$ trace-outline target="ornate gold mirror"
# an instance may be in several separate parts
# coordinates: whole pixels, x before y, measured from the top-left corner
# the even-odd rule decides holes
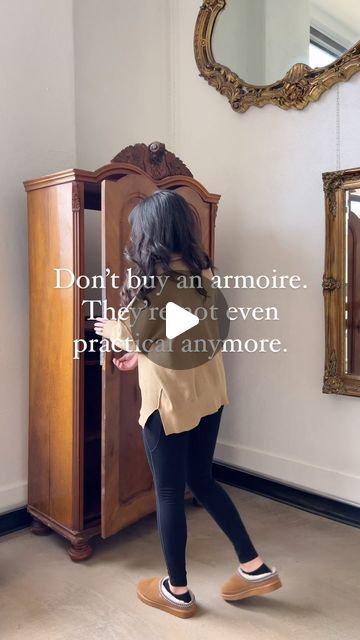
[[[347,80],[360,69],[360,0],[205,0],[200,9],[195,27],[194,42],[195,57],[201,76],[227,98],[235,111],[244,112],[251,106],[261,107],[270,103],[285,109],[293,108],[302,109],[310,102],[318,99],[322,93],[337,82]]]
[[[360,396],[360,168],[336,172],[324,173],[323,178],[326,206],[326,232],[325,265],[323,285],[325,308],[325,369],[323,389],[324,393],[331,393]]]

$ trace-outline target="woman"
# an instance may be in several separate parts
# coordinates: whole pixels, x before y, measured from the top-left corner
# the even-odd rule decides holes
[[[120,371],[129,371],[138,366],[142,403],[139,422],[143,429],[144,446],[153,477],[156,496],[158,528],[168,576],[142,579],[138,585],[137,594],[143,602],[180,617],[191,617],[196,611],[195,597],[187,584],[185,553],[187,534],[184,500],[185,484],[215,520],[232,543],[240,564],[235,572],[223,585],[221,593],[225,600],[236,600],[273,591],[281,586],[277,571],[268,567],[257,553],[235,506],[226,492],[212,477],[212,462],[223,408],[228,402],[222,355],[219,351],[211,360],[198,366],[175,370],[158,364],[140,350],[134,338],[129,314],[134,303],[148,301],[149,290],[143,286],[134,291],[124,282],[121,294],[121,303],[127,305],[127,312],[116,321],[98,317],[95,321],[95,330],[97,334],[109,339],[114,347],[124,348],[128,353],[112,360]],[[130,214],[131,235],[125,254],[132,268],[132,274],[139,275],[142,283],[152,276],[164,274],[175,280],[180,272],[211,279],[213,273],[211,261],[201,248],[200,231],[196,219],[184,198],[172,191],[162,190],[141,201]]]

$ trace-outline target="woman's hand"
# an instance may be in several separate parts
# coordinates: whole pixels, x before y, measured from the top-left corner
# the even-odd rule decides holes
[[[104,326],[108,319],[104,318],[97,317],[96,319],[95,317],[94,328],[95,333],[99,335],[103,335],[103,332]]]
[[[133,370],[137,367],[138,363],[138,353],[126,353],[119,358],[113,358],[113,362],[116,367],[121,371],[129,371]]]

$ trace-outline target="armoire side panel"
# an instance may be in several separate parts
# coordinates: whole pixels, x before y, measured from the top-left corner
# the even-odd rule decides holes
[[[79,440],[82,389],[82,361],[73,359],[73,336],[80,331],[79,311],[80,295],[73,287],[60,289],[56,288],[56,269],[68,269],[78,275],[81,270],[81,252],[82,222],[81,212],[82,190],[78,191],[76,183],[69,182],[34,190],[28,192],[29,274],[30,298],[30,387],[29,410],[29,472],[28,505],[70,530],[81,526],[81,516],[79,504],[81,489],[81,444]]]

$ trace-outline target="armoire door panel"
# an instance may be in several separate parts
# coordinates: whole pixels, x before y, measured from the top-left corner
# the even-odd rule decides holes
[[[103,369],[102,463],[102,536],[107,537],[146,514],[155,510],[155,499],[151,474],[144,450],[142,439],[142,428],[138,423],[140,400],[140,392],[137,382],[137,372],[119,372],[112,362],[112,354],[106,354]],[[130,231],[128,216],[134,206],[142,199],[157,190],[157,184],[144,175],[129,175],[116,181],[104,180],[102,184],[102,260],[104,274],[106,268],[123,278],[126,267],[123,253]],[[199,194],[188,186],[182,186],[175,189],[189,203],[201,225],[203,248],[212,255],[212,205],[203,201]],[[117,310],[120,304],[119,290],[107,286],[106,293],[107,305]]]
[[[140,392],[137,371],[129,372],[119,372],[112,362],[113,354],[106,353],[103,369],[102,450],[102,534],[104,538],[111,535],[155,509],[155,500],[151,472],[148,465],[142,439],[142,428],[138,423],[140,403]],[[102,185],[102,256],[103,272],[107,269],[123,278],[125,274],[125,265],[123,253],[130,231],[128,220],[129,213],[140,200],[150,195],[157,189],[156,184],[146,177],[139,175],[129,175],[117,181],[103,180]],[[117,311],[120,305],[119,290],[108,286],[106,290],[107,305],[112,307]]]
[[[193,210],[195,216],[196,216],[201,228],[201,236],[203,248],[211,257],[213,253],[213,232],[214,230],[211,217],[212,213],[212,205],[206,202],[204,202],[199,193],[190,187],[186,186],[182,186],[175,189],[175,191],[185,199]]]

